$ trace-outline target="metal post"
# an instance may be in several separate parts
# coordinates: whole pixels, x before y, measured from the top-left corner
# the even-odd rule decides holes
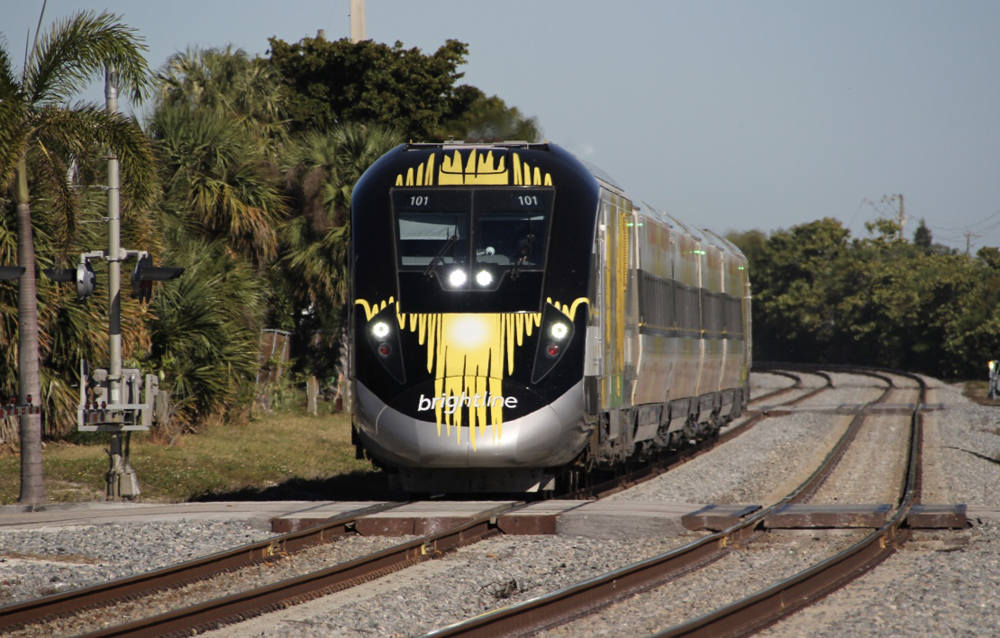
[[[113,149],[108,148],[108,174],[107,195],[108,217],[108,250],[105,257],[109,266],[108,286],[109,302],[109,396],[111,405],[122,404],[122,352],[120,291],[121,287],[120,205],[119,163]],[[112,433],[110,456],[110,468],[106,478],[107,484],[107,499],[120,500],[138,495],[139,491],[134,471],[129,464],[128,447],[122,445],[122,431]],[[107,112],[113,113],[118,111],[118,95],[115,68],[110,64],[106,69],[105,95]]]
[[[109,346],[110,362],[109,366],[110,394],[111,403],[116,404],[121,403],[121,387],[122,349],[120,311],[121,262],[120,247],[120,207],[119,162],[112,149],[108,149],[108,175],[107,196],[108,218],[108,251],[106,258],[109,265]],[[108,112],[117,112],[117,90],[114,67],[108,66],[106,72],[106,107]]]

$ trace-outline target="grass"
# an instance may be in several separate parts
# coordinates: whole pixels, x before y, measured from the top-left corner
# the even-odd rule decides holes
[[[310,415],[301,410],[291,410],[267,414],[241,425],[219,425],[178,438],[172,446],[152,441],[150,433],[135,433],[131,440],[130,461],[140,484],[140,502],[179,502],[195,500],[269,500],[296,499],[365,500],[391,497],[386,474],[372,470],[369,461],[357,460],[350,439],[350,419],[346,413]],[[48,442],[42,452],[47,499],[52,502],[104,501],[109,434],[85,436],[86,443]],[[20,479],[19,456],[9,451],[0,454],[0,504],[17,503]]]

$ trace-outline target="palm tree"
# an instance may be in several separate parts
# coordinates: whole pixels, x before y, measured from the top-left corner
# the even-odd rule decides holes
[[[160,92],[158,98],[160,106],[182,106],[188,109],[208,109],[223,113],[230,119],[234,119],[273,156],[287,136],[286,109],[288,90],[280,81],[274,68],[258,59],[251,59],[245,51],[228,46],[221,49],[191,49],[171,56],[155,77]]]
[[[110,66],[115,69],[119,88],[136,100],[142,99],[147,83],[148,67],[140,52],[145,49],[132,29],[120,23],[117,15],[84,13],[56,23],[48,32],[34,41],[21,74],[15,73],[7,49],[0,42],[0,149],[0,190],[6,192],[13,187],[17,210],[17,263],[25,269],[18,286],[18,392],[20,404],[41,397],[35,255],[29,184],[40,181],[52,189],[55,205],[64,213],[68,229],[74,226],[76,197],[66,176],[73,157],[84,157],[98,148],[110,148],[121,161],[123,183],[131,185],[140,206],[150,201],[154,193],[151,173],[153,157],[145,136],[133,120],[84,102],[69,106],[67,101]],[[21,464],[20,502],[35,504],[45,500],[41,448],[41,417],[34,415],[20,418]]]
[[[308,132],[287,149],[286,184],[291,197],[298,204],[301,214],[286,225],[283,235],[286,250],[280,264],[305,285],[299,288],[304,300],[314,304],[322,301],[343,302],[347,289],[346,262],[349,231],[349,216],[353,186],[369,166],[401,141],[401,135],[392,129],[347,122],[326,133]]]
[[[156,140],[163,167],[164,195],[166,205],[171,213],[183,219],[193,236],[211,240],[225,238],[237,252],[259,265],[273,258],[278,246],[277,228],[285,213],[285,203],[279,190],[280,181],[276,169],[252,140],[226,113],[213,109],[193,109],[160,104],[151,121],[151,132]]]
[[[160,289],[153,301],[154,313],[149,325],[152,341],[150,358],[170,381],[171,398],[180,421],[186,423],[205,416],[230,414],[247,399],[240,394],[255,384],[258,366],[259,342],[265,282],[246,261],[233,254],[223,240],[209,241],[191,238],[178,228],[183,238],[174,237],[169,255],[171,263],[185,267],[185,275],[173,285]]]
[[[284,91],[270,68],[249,57],[243,50],[224,49],[192,50],[172,56],[156,76],[157,102],[149,126],[150,135],[157,141],[164,168],[165,198],[169,209],[182,217],[194,236],[210,240],[226,238],[238,252],[259,266],[274,258],[278,244],[277,229],[285,214],[286,204],[280,193],[280,179],[274,158],[285,136]]]
[[[289,318],[295,323],[298,362],[319,378],[333,378],[337,355],[343,304],[347,294],[348,242],[350,234],[349,215],[354,184],[371,164],[401,141],[402,136],[396,131],[375,125],[345,123],[328,132],[308,132],[286,147],[286,190],[297,214],[285,224],[282,234],[283,251],[275,266],[272,280],[283,280],[287,284],[280,290],[286,297],[284,303],[272,302],[273,307],[290,306],[296,308]]]
[[[257,370],[260,332],[264,326],[266,269],[277,253],[280,227],[288,209],[275,157],[286,134],[280,88],[269,69],[250,59],[242,50],[190,50],[172,57],[156,76],[156,104],[147,126],[161,159],[164,192],[161,223],[170,262],[187,268],[184,279],[154,299],[155,319],[149,323],[152,338],[151,359],[167,373],[177,415],[182,420],[239,414],[235,409],[250,403]]]

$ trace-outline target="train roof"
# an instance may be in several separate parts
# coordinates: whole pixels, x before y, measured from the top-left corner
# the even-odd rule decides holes
[[[631,200],[636,210],[672,228],[677,228],[697,241],[711,244],[727,252],[733,252],[742,256],[741,251],[733,244],[715,232],[705,229],[703,230],[685,223],[668,213],[658,210],[644,201],[639,204],[628,195],[625,190],[613,177],[598,166],[584,159],[556,144],[548,142],[540,143],[514,140],[485,142],[449,140],[445,142],[409,143],[405,145],[406,150],[440,149],[446,151],[475,149],[524,149],[540,151],[550,151],[556,149],[570,155],[583,166],[600,185]]]

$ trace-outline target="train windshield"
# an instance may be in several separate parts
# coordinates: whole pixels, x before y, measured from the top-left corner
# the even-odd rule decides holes
[[[437,277],[445,290],[496,290],[504,279],[517,279],[522,273],[543,271],[548,244],[548,232],[555,191],[550,188],[494,188],[473,189],[398,188],[393,190],[392,197],[396,227],[398,266],[401,272],[422,270],[428,278]]]

